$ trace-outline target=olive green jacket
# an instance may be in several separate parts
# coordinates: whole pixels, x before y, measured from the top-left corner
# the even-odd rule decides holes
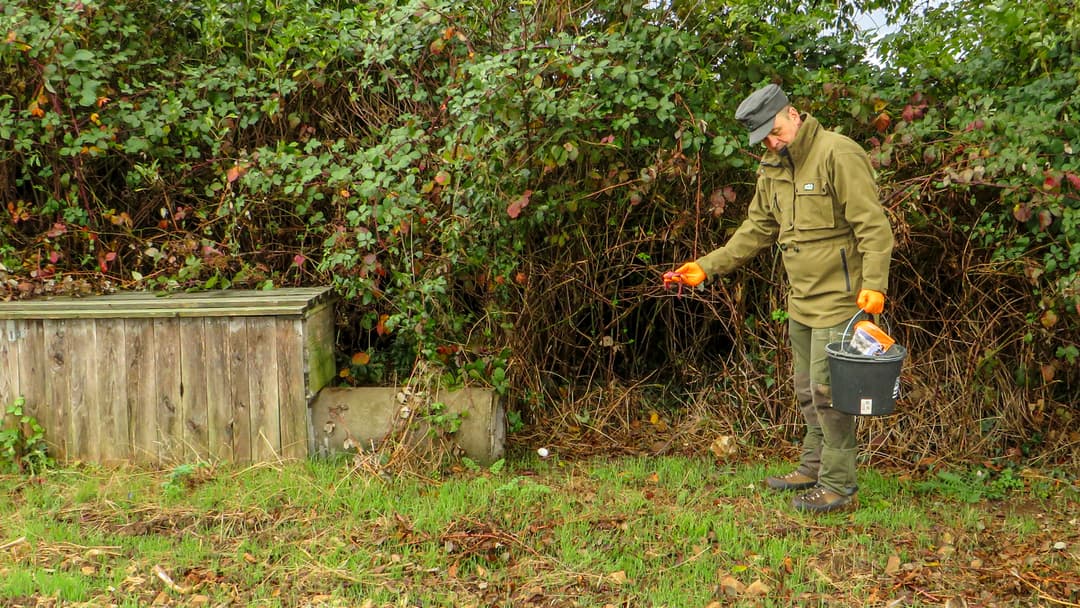
[[[894,243],[892,232],[878,197],[874,173],[864,150],[850,138],[824,129],[811,115],[804,114],[802,124],[794,140],[781,154],[768,151],[760,163],[755,196],[749,205],[747,217],[725,245],[695,260],[710,278],[727,274],[748,261],[762,249],[776,242],[781,251],[789,285],[788,312],[792,319],[807,326],[819,328],[834,326],[857,313],[856,296],[864,288],[886,293],[891,253]]]

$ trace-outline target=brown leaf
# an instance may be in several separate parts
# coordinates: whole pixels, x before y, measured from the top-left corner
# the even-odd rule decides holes
[[[1057,324],[1058,318],[1056,312],[1052,310],[1048,310],[1040,317],[1040,322],[1044,327],[1048,329],[1052,327]]]
[[[730,576],[725,576],[720,582],[720,587],[724,594],[730,596],[737,596],[742,594],[746,591],[746,586],[738,580]]]
[[[1044,209],[1039,211],[1037,215],[1038,220],[1040,228],[1044,230],[1050,226],[1053,221],[1053,217],[1050,211]]]
[[[765,583],[760,580],[755,580],[745,589],[745,595],[757,597],[768,595],[771,590]]]
[[[1032,208],[1030,204],[1026,203],[1022,204],[1017,204],[1014,208],[1013,215],[1016,220],[1020,222],[1025,222],[1032,218]]]
[[[716,458],[723,460],[734,456],[738,451],[737,441],[734,437],[727,435],[716,436],[709,448]]]
[[[894,554],[889,557],[887,561],[885,568],[885,573],[889,575],[893,575],[899,572],[901,563],[900,557]]]

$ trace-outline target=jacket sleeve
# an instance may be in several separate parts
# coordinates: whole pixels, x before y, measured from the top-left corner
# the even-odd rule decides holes
[[[768,199],[768,189],[763,187],[763,179],[759,178],[755,195],[748,208],[747,216],[725,245],[696,260],[710,279],[728,274],[742,265],[755,256],[759,251],[775,242],[779,231],[779,225],[771,210],[771,203]]]
[[[852,227],[857,247],[863,258],[862,273],[862,288],[886,293],[888,285],[890,261],[894,243],[892,230],[879,199],[873,169],[865,152],[852,141],[850,145],[838,146],[833,156],[832,182],[838,199],[843,202],[845,218]]]

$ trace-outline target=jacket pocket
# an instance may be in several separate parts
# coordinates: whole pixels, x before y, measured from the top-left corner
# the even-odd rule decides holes
[[[794,227],[801,230],[808,230],[832,228],[836,227],[833,203],[830,186],[823,178],[804,179],[799,180],[795,185],[795,194]]]

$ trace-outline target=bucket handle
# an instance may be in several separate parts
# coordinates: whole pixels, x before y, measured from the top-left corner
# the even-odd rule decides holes
[[[891,334],[891,328],[885,319],[883,314],[874,315],[863,310],[860,308],[850,320],[845,328],[844,332],[841,337],[841,347],[845,347],[845,340],[847,340],[847,344],[850,344],[849,336],[853,336],[851,330],[854,323],[859,317],[861,315],[866,315],[868,318],[884,325],[885,331],[887,334]]]

